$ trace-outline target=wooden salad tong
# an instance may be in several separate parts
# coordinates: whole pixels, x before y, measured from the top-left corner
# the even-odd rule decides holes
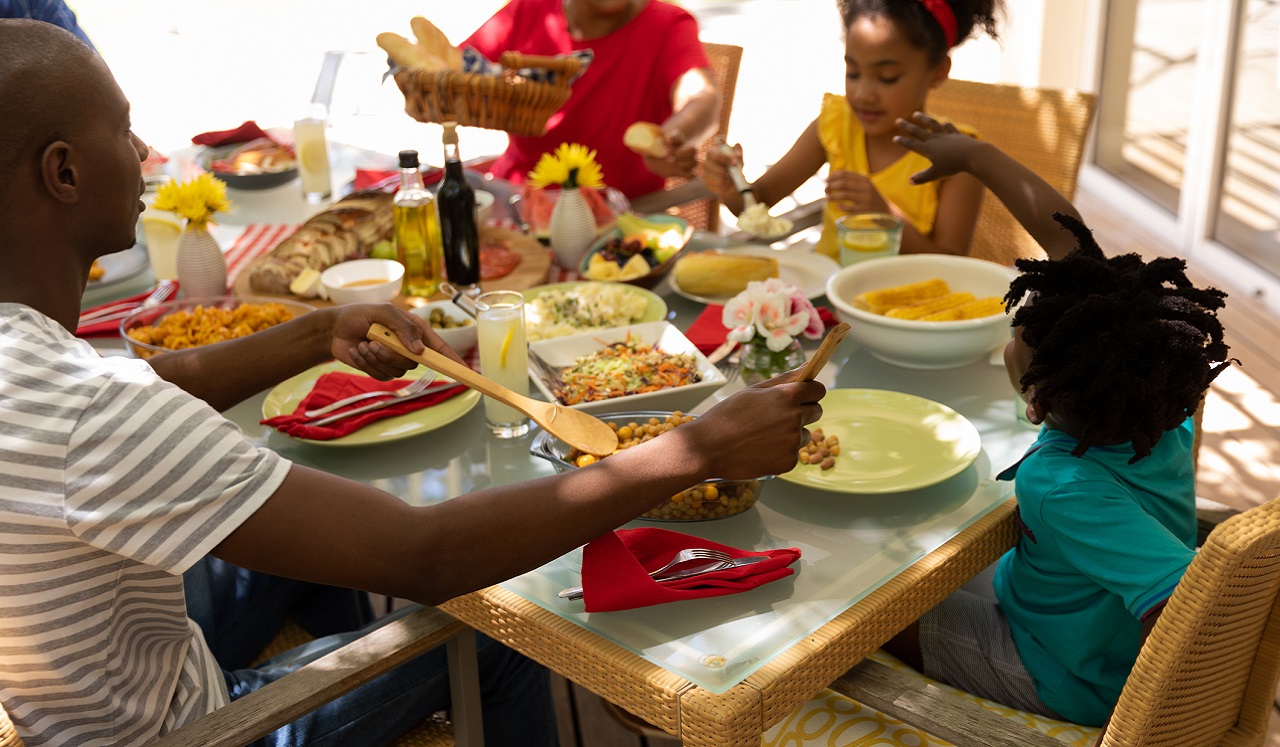
[[[613,453],[618,447],[617,435],[606,423],[587,413],[556,403],[543,402],[517,393],[429,348],[419,355],[406,348],[395,333],[381,324],[374,323],[367,334],[368,338],[428,367],[524,413],[546,431],[580,451],[597,456],[605,456]]]

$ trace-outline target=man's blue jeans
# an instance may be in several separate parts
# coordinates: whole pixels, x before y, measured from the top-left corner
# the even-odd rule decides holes
[[[371,615],[365,594],[250,571],[207,557],[184,575],[189,616],[199,624],[216,658],[220,661],[231,699],[241,697],[409,611],[409,607],[359,628],[360,623]],[[375,680],[306,715],[256,743],[260,747],[385,745],[437,711],[449,709],[450,701],[446,654],[442,647],[423,654]],[[557,738],[547,670],[485,636],[477,635],[485,744],[491,747],[510,745],[553,747]],[[290,616],[310,633],[323,636],[252,668],[247,666]]]

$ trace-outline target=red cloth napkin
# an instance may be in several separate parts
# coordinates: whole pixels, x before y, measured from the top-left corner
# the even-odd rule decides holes
[[[704,309],[690,326],[684,335],[704,354],[711,353],[724,343],[729,330],[723,326],[722,319],[724,306],[711,304]],[[831,310],[825,307],[817,307],[817,311],[824,324],[824,328],[828,329],[836,325],[838,321]]]
[[[193,144],[211,147],[219,147],[233,144],[242,143],[261,138],[272,138],[254,122],[250,120],[231,130],[217,131],[211,131],[197,135],[192,138]]]
[[[620,529],[595,539],[584,548],[582,580],[586,612],[617,611],[682,600],[726,595],[749,590],[793,574],[795,569],[788,567],[799,559],[800,551],[794,547],[759,552],[737,549],[694,536],[658,528]],[[768,559],[748,565],[661,584],[649,577],[648,573],[665,565],[677,551],[694,547],[719,549],[736,558],[767,555]]]
[[[468,391],[464,386],[438,394],[430,394],[389,407],[372,411],[323,426],[307,425],[302,413],[357,394],[370,391],[393,391],[409,384],[411,380],[401,379],[382,382],[366,376],[332,371],[320,377],[311,391],[301,402],[292,414],[279,416],[259,421],[293,437],[314,440],[330,440],[348,435],[373,422],[432,406]],[[428,391],[451,384],[447,381],[437,381],[428,387]],[[367,405],[379,400],[371,399],[351,404],[351,408]]]
[[[109,321],[97,322],[79,326],[74,334],[79,337],[100,337],[115,336],[119,334],[121,318],[115,318]],[[148,290],[136,295],[116,300],[82,311],[82,315],[102,309],[114,309],[118,307],[120,311],[133,310],[128,304],[140,304],[149,296],[152,291]],[[161,301],[167,301],[177,295],[179,289],[176,281],[171,290]]]

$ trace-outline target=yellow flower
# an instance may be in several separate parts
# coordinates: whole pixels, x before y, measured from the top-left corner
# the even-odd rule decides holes
[[[595,160],[596,152],[580,144],[563,143],[552,153],[546,153],[542,155],[535,167],[529,174],[530,183],[535,187],[541,188],[553,185],[558,185],[568,188],[577,187],[598,188],[604,185],[600,167]]]
[[[226,195],[226,184],[209,173],[204,173],[190,181],[181,183],[172,181],[160,186],[154,205],[155,209],[173,212],[188,220],[188,227],[194,229],[204,229],[214,214],[228,211],[232,206]]]

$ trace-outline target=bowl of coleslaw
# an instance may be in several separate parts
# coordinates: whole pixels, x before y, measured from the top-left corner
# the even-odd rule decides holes
[[[532,359],[528,370],[536,386],[548,400],[595,414],[647,409],[689,412],[727,382],[725,376],[675,327],[664,320],[538,341],[530,343],[531,359],[538,358],[546,364],[544,368]]]

